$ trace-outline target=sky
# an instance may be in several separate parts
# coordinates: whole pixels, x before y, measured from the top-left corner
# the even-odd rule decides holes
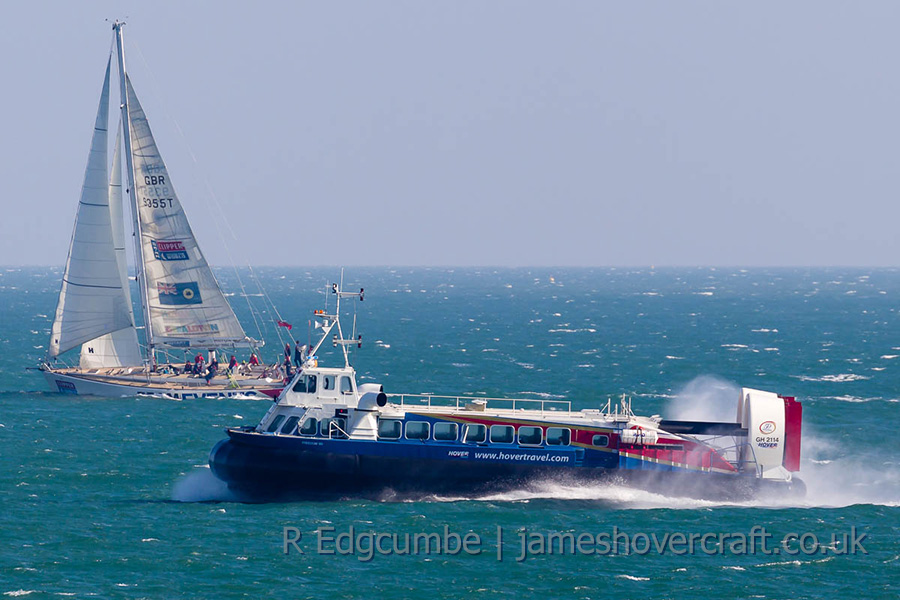
[[[618,266],[893,266],[898,264],[900,103],[899,2],[537,2],[531,1],[225,2],[21,2],[4,4],[0,30],[2,86],[0,265],[62,265],[65,260],[112,34],[109,20],[125,20],[127,64],[173,182],[201,245],[213,265]]]

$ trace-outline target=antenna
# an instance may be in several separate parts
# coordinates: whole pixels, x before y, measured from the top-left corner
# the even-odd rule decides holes
[[[353,324],[350,338],[345,338],[342,329],[340,321],[341,309],[341,298],[364,300],[364,288],[360,288],[360,292],[343,292],[343,268],[341,272],[340,283],[334,283],[330,285],[331,294],[325,293],[325,309],[314,311],[315,318],[323,320],[321,340],[309,351],[309,356],[314,356],[329,337],[334,348],[340,346],[345,360],[345,367],[349,367],[349,346],[356,345],[359,349],[362,345],[362,336],[356,332],[356,315],[354,310]],[[336,297],[336,306],[334,314],[329,314],[327,308],[327,300],[330,294]],[[336,326],[337,332],[331,333]]]

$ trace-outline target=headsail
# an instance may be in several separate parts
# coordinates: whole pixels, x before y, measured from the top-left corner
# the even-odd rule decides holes
[[[80,364],[81,368],[113,367],[120,366],[136,366],[143,363],[136,331],[133,325],[124,329],[104,335],[83,344],[81,349]],[[114,149],[108,192],[109,208],[112,236],[122,290],[128,309],[130,319],[133,324],[133,314],[127,274],[127,261],[125,246],[121,168],[121,121]]]
[[[102,90],[77,214],[50,339],[49,356],[54,357],[83,343],[103,335],[133,326],[130,305],[125,299],[114,245],[110,216],[107,170],[107,140],[110,64],[108,62]]]
[[[246,335],[227,301],[198,245],[154,139],[144,112],[126,75],[127,100],[135,191],[133,195],[139,220],[147,302],[153,343],[177,347],[249,345],[253,342]]]

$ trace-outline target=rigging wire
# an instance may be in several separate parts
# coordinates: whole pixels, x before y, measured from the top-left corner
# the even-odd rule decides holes
[[[235,261],[226,240],[223,225],[234,240],[238,239],[229,222],[205,171],[201,166],[190,144],[179,123],[169,112],[164,102],[160,100],[159,103],[169,121],[173,123],[195,167],[195,178],[199,174],[208,196],[201,194],[209,214],[213,216],[212,220],[236,278],[241,294],[247,302],[249,312],[261,341],[265,343],[263,328],[260,324],[261,316],[254,307],[247,292]],[[137,41],[132,42],[142,63],[148,74],[154,93],[159,100],[162,96],[158,93],[159,85]],[[258,288],[270,305],[277,318],[281,320],[277,310],[256,276],[248,262],[247,267]],[[282,341],[281,332],[276,327],[276,333],[280,344]],[[253,351],[259,354],[259,350],[254,343]]]

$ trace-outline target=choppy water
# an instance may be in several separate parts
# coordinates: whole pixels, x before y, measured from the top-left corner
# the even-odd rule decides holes
[[[609,484],[585,486],[563,481],[536,483],[527,489],[483,497],[383,498],[259,505],[235,503],[205,467],[208,452],[228,426],[254,423],[268,408],[264,402],[241,400],[179,402],[153,398],[73,398],[50,393],[39,374],[24,370],[44,354],[59,283],[59,269],[0,269],[0,567],[0,593],[8,596],[195,597],[477,597],[830,598],[849,593],[862,598],[895,598],[900,585],[900,442],[893,429],[900,409],[900,270],[553,269],[353,269],[347,276],[367,289],[358,317],[365,344],[353,360],[363,380],[383,382],[388,391],[571,399],[576,407],[597,406],[610,395],[631,394],[639,414],[732,416],[737,384],[798,396],[804,404],[803,476],[811,491],[802,501],[766,500],[730,504],[666,497]],[[588,555],[584,553],[534,555],[519,563],[519,534],[624,532],[651,535],[749,532],[763,525],[779,540],[788,533],[812,533],[828,545],[832,535],[863,532],[866,554],[766,555],[760,553]],[[317,554],[315,530],[325,526],[346,533],[352,525],[355,534],[474,533],[482,539],[481,554],[395,556]],[[310,310],[321,307],[321,287],[338,274],[335,270],[265,269],[257,272],[284,317],[305,337]],[[283,554],[283,527],[300,528],[302,554]],[[255,330],[240,294],[232,297],[243,322]],[[280,347],[269,324],[267,354],[276,355]],[[238,291],[233,275],[225,271],[220,278],[226,290]],[[497,527],[504,533],[503,561],[496,554]]]

